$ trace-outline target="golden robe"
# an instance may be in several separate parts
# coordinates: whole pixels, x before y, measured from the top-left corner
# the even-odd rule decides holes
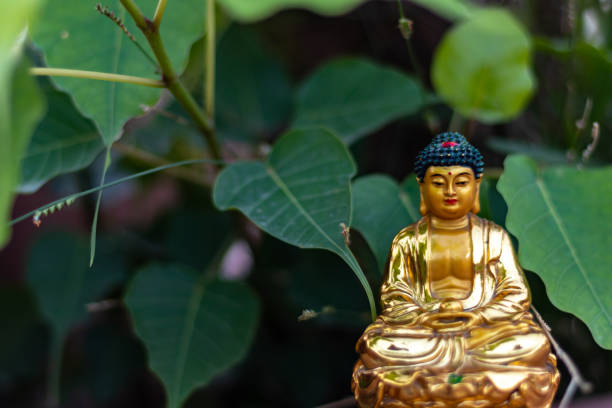
[[[550,406],[559,382],[555,356],[551,354],[549,341],[541,328],[535,324],[529,311],[530,293],[523,273],[518,263],[509,237],[505,230],[492,222],[469,214],[474,279],[471,291],[465,299],[459,299],[463,310],[479,317],[477,323],[471,325],[468,318],[463,330],[444,329],[444,323],[434,328],[420,323],[417,319],[423,313],[436,313],[442,301],[434,297],[430,288],[428,263],[431,238],[428,216],[402,230],[393,241],[381,290],[382,315],[364,331],[355,348],[360,355],[353,373],[352,388],[360,407],[391,407],[395,408],[430,407],[440,408],[453,407],[518,407],[538,408]]]

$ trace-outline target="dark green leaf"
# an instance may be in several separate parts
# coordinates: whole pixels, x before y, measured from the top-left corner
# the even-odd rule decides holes
[[[438,93],[451,107],[465,116],[489,123],[506,121],[518,115],[528,101],[535,88],[535,80],[530,68],[531,48],[530,40],[524,27],[512,15],[509,11],[498,9],[483,9],[474,12],[471,18],[460,23],[445,35],[435,53],[432,69],[432,81]]]
[[[357,179],[353,184],[353,227],[361,232],[376,257],[380,271],[382,274],[393,238],[403,228],[415,222],[420,218],[419,209],[419,194],[417,181],[414,176],[408,176],[401,187],[389,177],[384,175],[370,175]]]
[[[56,366],[53,367],[55,379],[52,387],[58,387],[57,378],[61,356],[61,347],[70,327],[86,317],[86,304],[98,300],[112,288],[124,279],[125,273],[121,259],[116,253],[108,253],[104,250],[105,246],[102,242],[102,256],[97,266],[91,269],[88,266],[88,252],[87,243],[75,236],[65,233],[50,233],[42,236],[34,245],[29,256],[27,268],[28,280],[37,297],[42,312],[52,327],[52,359]]]
[[[34,192],[47,181],[58,175],[78,170],[88,166],[103,149],[104,145],[98,130],[93,122],[78,111],[69,95],[56,89],[49,80],[44,79],[40,82],[49,106],[45,116],[36,129],[21,163],[22,173],[21,183],[19,187],[19,192]]]
[[[612,263],[612,222],[612,182],[612,166],[593,170],[580,170],[568,167],[558,167],[539,170],[533,161],[524,156],[510,156],[505,162],[505,171],[497,186],[508,205],[507,227],[519,241],[520,249],[519,253],[522,266],[538,274],[545,282],[550,300],[559,309],[572,313],[584,321],[591,331],[596,342],[604,348],[612,349],[612,298],[610,294],[612,279],[609,268]]]
[[[414,78],[394,69],[378,65],[369,60],[358,58],[341,58],[328,63],[320,67],[303,82],[298,92],[296,114],[293,127],[323,126],[337,133],[345,143],[349,144],[390,122],[401,117],[414,113],[423,107],[429,98]]]
[[[539,162],[551,164],[566,164],[568,161],[567,155],[563,151],[542,145],[532,144],[517,140],[510,140],[498,138],[489,138],[487,141],[487,146],[496,151],[505,155],[510,154],[522,154],[527,155]]]
[[[109,19],[96,11],[94,2],[78,0],[49,0],[44,11],[45,18],[32,26],[32,38],[43,49],[47,63],[51,67],[78,69],[122,74],[153,78],[157,76],[156,69],[131,40]],[[73,96],[77,107],[87,116],[91,117],[99,128],[107,146],[119,137],[123,126],[128,119],[142,113],[141,104],[153,105],[160,95],[161,90],[130,84],[61,77],[55,77],[54,82]],[[194,0],[175,1],[166,9],[160,30],[169,56],[174,68],[178,71],[184,66],[190,44],[203,34],[205,17],[205,2]],[[104,4],[121,19],[143,48],[148,49],[147,42],[118,0],[114,0]],[[151,19],[158,0],[140,0],[138,5],[142,12]]]
[[[251,0],[219,0],[219,2],[235,19],[247,22],[259,20],[263,19],[285,8],[297,7],[298,8],[305,8],[322,14],[331,15],[335,15],[345,13],[365,0],[259,0],[255,1]]]
[[[287,75],[281,65],[263,46],[252,31],[234,25],[224,35],[218,45],[216,89],[216,110],[215,121],[219,135],[224,138],[244,140],[260,139],[277,131],[288,122],[292,109],[292,92]]]
[[[322,248],[334,252],[347,262],[362,284],[368,297],[373,315],[375,315],[375,307],[370,287],[359,265],[345,243],[342,233],[342,224],[349,228],[351,217],[351,204],[350,179],[355,173],[355,165],[345,145],[329,131],[323,129],[291,130],[277,141],[266,162],[241,162],[230,165],[218,175],[213,194],[215,205],[222,210],[233,208],[239,209],[263,230],[284,241],[303,248]]]
[[[206,384],[215,376],[241,360],[246,354],[254,335],[259,312],[258,300],[248,287],[240,283],[217,281],[206,285],[202,278],[198,279],[197,272],[186,267],[175,265],[171,266],[150,266],[139,271],[130,286],[126,295],[126,302],[131,312],[136,332],[147,346],[150,366],[166,385],[169,408],[178,408],[195,388]]]

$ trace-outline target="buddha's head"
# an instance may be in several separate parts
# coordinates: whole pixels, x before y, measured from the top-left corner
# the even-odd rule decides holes
[[[480,211],[479,192],[484,163],[481,153],[467,141],[461,134],[455,132],[441,133],[434,137],[431,143],[418,154],[415,164],[415,171],[419,184],[421,201],[419,209],[422,215],[430,214],[439,218],[452,220],[460,218],[471,212],[475,214]]]

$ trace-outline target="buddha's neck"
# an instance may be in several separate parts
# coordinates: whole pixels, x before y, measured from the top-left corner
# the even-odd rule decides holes
[[[463,229],[467,228],[469,224],[469,219],[468,215],[455,219],[443,219],[432,215],[431,218],[431,226],[436,229],[446,229],[448,230]]]

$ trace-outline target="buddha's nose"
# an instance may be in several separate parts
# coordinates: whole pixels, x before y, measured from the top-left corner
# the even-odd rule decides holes
[[[455,191],[452,183],[447,184],[446,195],[453,196],[455,193]]]

